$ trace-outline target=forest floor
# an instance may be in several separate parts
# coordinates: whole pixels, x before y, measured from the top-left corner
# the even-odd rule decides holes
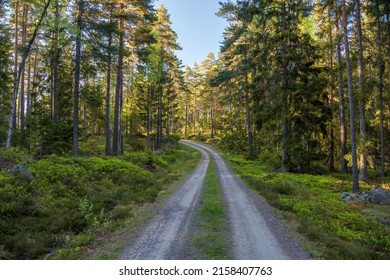
[[[104,156],[104,141],[92,138],[81,146],[82,157],[77,158],[52,155],[35,160],[18,149],[0,153],[0,209],[0,259],[275,259],[390,259],[390,206],[367,203],[346,203],[341,201],[340,194],[351,189],[350,176],[337,174],[311,175],[307,174],[279,173],[272,163],[272,157],[262,156],[257,160],[249,160],[242,156],[221,151],[204,144],[183,141],[187,146],[178,143],[159,152],[141,151],[126,152],[123,156],[116,158]],[[10,175],[7,165],[23,162],[34,176],[33,180],[20,176]],[[367,191],[376,185],[370,184],[361,184],[362,191]],[[385,182],[381,187],[390,188]]]
[[[198,258],[228,258],[229,251],[232,259],[306,259],[308,256],[283,225],[273,210],[261,197],[250,190],[243,183],[227,166],[219,154],[212,149],[204,145],[186,141],[182,142],[202,152],[202,159],[195,171],[172,196],[165,205],[137,237],[133,240],[120,256],[121,259],[194,259],[194,247],[200,248],[195,255]],[[205,178],[210,161],[210,154],[214,159],[224,202],[226,212],[226,222],[223,239],[228,240],[219,249],[225,250],[226,255],[207,255],[207,251],[212,252],[212,244],[198,244],[204,242],[197,235],[199,231],[199,220],[205,217],[196,215],[197,209],[207,203],[204,195],[207,191],[203,190]],[[212,225],[207,229],[208,233],[204,235],[206,239],[213,235],[218,227]],[[211,186],[206,183],[205,189]],[[208,247],[206,251],[204,247]]]
[[[127,146],[127,152],[119,157],[104,156],[105,143],[103,138],[92,137],[81,143],[80,156],[76,158],[66,155],[47,155],[37,159],[20,149],[14,149],[0,152],[0,259],[116,259],[131,235],[147,220],[154,215],[154,210],[166,200],[187,175],[191,173],[199,162],[200,152],[180,144],[167,145],[162,151],[152,152],[139,147]],[[32,175],[14,174],[9,171],[16,164],[22,164],[30,170]]]

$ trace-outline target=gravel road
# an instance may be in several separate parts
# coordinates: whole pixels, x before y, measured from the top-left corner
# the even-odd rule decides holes
[[[264,199],[254,192],[248,189],[244,184],[227,166],[224,161],[218,153],[212,149],[204,145],[187,141],[183,141],[183,143],[190,146],[210,153],[215,160],[222,190],[227,204],[230,223],[230,227],[233,253],[234,259],[265,259],[272,260],[295,259],[308,259],[307,254],[291,236],[271,207],[266,203]]]
[[[191,228],[199,203],[209,162],[209,153],[213,156],[216,163],[221,186],[228,210],[228,218],[230,227],[233,255],[234,259],[265,259],[269,260],[298,259],[308,259],[307,255],[284,227],[273,210],[262,197],[247,188],[244,184],[227,166],[219,154],[212,149],[204,145],[188,141],[181,142],[198,150],[202,153],[202,158],[196,169],[183,186],[174,193],[165,205],[138,236],[133,243],[126,248],[120,257],[122,259],[150,260],[157,259],[181,259],[185,254],[191,241]]]
[[[188,241],[191,237],[189,230],[198,206],[204,183],[205,176],[209,165],[209,154],[204,150],[200,150],[202,154],[202,158],[196,169],[178,190],[172,195],[165,205],[157,214],[141,233],[139,234],[134,243],[129,245],[124,251],[119,259],[148,260],[159,260],[180,259],[183,254],[183,250],[187,247]]]

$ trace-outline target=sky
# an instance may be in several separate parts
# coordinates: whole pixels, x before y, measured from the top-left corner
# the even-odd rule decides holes
[[[211,51],[217,55],[220,49],[220,43],[223,39],[223,32],[228,23],[223,19],[218,17],[214,14],[219,10],[218,0],[155,0],[155,6],[158,7],[162,4],[168,9],[172,24],[172,28],[178,35],[178,41],[183,50],[177,52],[177,56],[182,60],[184,65],[193,66],[196,61],[199,65],[204,60]]]

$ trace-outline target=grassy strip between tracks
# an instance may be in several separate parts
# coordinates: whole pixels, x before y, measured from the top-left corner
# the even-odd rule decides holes
[[[229,244],[230,244],[227,218],[225,214],[226,212],[222,191],[219,184],[219,180],[216,167],[215,162],[211,160],[205,180],[205,186],[197,218],[197,230],[194,235],[193,244],[197,249],[201,259],[209,259],[213,260],[230,259],[231,257]]]

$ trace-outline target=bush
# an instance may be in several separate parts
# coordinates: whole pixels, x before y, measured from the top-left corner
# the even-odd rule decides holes
[[[240,131],[239,131],[234,132],[229,134],[226,134],[221,140],[218,145],[218,147],[222,148],[222,149],[234,154],[246,154],[247,152],[247,138],[244,132]]]
[[[115,158],[111,157],[107,158],[94,157],[88,158],[75,158],[66,156],[50,155],[35,161],[27,157],[22,150],[3,151],[1,157],[6,158],[15,162],[24,161],[35,177],[34,181],[24,181],[19,178],[7,175],[5,171],[0,172],[0,258],[15,259],[35,259],[44,258],[77,259],[83,255],[84,246],[99,234],[124,223],[122,221],[133,215],[133,208],[143,204],[153,202],[166,183],[178,178],[170,169],[173,163],[179,160],[183,162],[188,159],[192,159],[192,151],[186,148],[181,150],[168,149],[159,153],[143,152],[126,153],[124,157]]]

